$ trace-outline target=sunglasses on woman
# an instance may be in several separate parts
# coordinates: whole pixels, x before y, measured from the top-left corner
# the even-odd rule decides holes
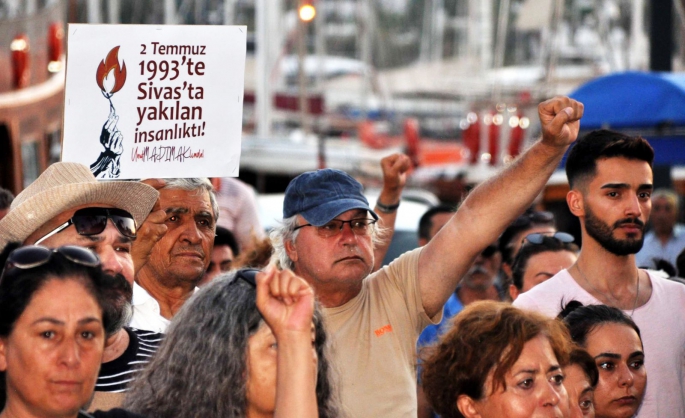
[[[75,246],[63,246],[55,249],[51,249],[43,246],[34,245],[21,247],[11,252],[8,257],[3,271],[2,278],[10,270],[15,268],[25,270],[32,269],[46,264],[57,254],[62,257],[73,263],[90,267],[96,267],[100,265],[100,260],[96,253],[83,247]]]
[[[96,235],[102,233],[107,226],[108,219],[110,219],[118,231],[124,236],[134,240],[137,235],[137,230],[135,221],[132,215],[125,210],[113,208],[107,208],[94,207],[77,210],[71,218],[34,243],[39,244],[50,237],[61,232],[73,224],[76,230],[79,235],[88,236]]]

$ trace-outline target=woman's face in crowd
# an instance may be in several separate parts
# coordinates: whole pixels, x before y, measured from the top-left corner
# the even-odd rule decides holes
[[[495,393],[491,393],[492,371],[485,384],[485,392],[489,394],[479,401],[473,402],[473,413],[468,413],[462,408],[461,397],[458,404],[463,414],[468,417],[480,415],[481,418],[494,418],[498,417],[521,418],[553,417],[559,418],[568,416],[568,399],[566,391],[563,385],[564,376],[547,337],[541,335],[532,339],[526,343],[520,356],[514,365],[505,375],[506,388],[497,388]]]
[[[49,279],[35,294],[16,322],[10,336],[0,339],[0,370],[6,371],[7,395],[6,409],[20,415],[30,412],[37,416],[73,416],[90,399],[100,367],[105,339],[102,318],[102,311],[94,298],[77,279]]]
[[[248,340],[248,357],[247,404],[247,417],[265,417],[272,416],[275,409],[277,377],[277,361],[278,349],[276,338],[268,325],[262,323],[259,328]],[[314,345],[315,339],[315,328],[312,322],[312,361],[317,365],[318,359]],[[313,378],[316,382],[316,366]]]
[[[568,366],[564,367],[564,373],[565,375],[564,384],[569,396],[570,418],[595,418],[594,401],[594,392],[590,380],[583,369],[578,364],[573,364]]]
[[[599,381],[594,394],[596,417],[601,418],[626,418],[634,415],[643,399],[647,378],[646,370],[644,366],[644,355],[640,338],[632,328],[626,325],[613,323],[608,323],[599,326],[588,335],[585,349],[594,358],[599,371]]]

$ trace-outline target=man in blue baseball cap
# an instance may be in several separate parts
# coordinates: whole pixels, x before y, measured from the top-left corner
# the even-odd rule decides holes
[[[538,111],[542,127],[542,138],[504,170],[472,191],[452,218],[428,244],[403,255],[389,265],[372,274],[374,263],[374,244],[378,237],[375,225],[379,215],[370,208],[358,182],[342,171],[328,169],[305,173],[294,179],[287,188],[283,207],[284,223],[271,233],[275,254],[282,268],[290,268],[310,283],[325,311],[328,331],[333,343],[333,362],[340,375],[341,404],[346,414],[355,417],[417,417],[415,362],[415,345],[419,334],[427,324],[440,322],[443,306],[478,254],[498,237],[505,228],[532,203],[560,162],[567,148],[577,138],[583,107],[581,103],[565,97],[558,97],[539,104]],[[397,209],[396,203],[380,200],[377,210],[391,212]]]

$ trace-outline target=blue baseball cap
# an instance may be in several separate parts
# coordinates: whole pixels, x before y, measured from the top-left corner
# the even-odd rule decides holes
[[[303,173],[291,181],[286,190],[283,207],[283,215],[284,219],[291,217],[298,214],[302,216],[311,224],[315,226],[321,226],[329,222],[340,214],[353,209],[362,209],[367,211],[377,220],[378,216],[369,206],[368,201],[363,194],[363,187],[358,181],[343,171],[334,169],[322,169]]]

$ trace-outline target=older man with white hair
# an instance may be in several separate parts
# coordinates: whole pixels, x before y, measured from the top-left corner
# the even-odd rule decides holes
[[[452,218],[427,245],[403,255],[389,265],[373,274],[375,223],[379,216],[370,208],[358,182],[342,171],[328,169],[305,173],[294,179],[286,191],[283,210],[284,224],[271,235],[280,265],[291,269],[310,283],[324,308],[333,345],[333,358],[341,377],[341,399],[347,415],[357,417],[417,417],[415,362],[415,345],[419,334],[426,325],[439,322],[443,306],[478,254],[497,238],[507,225],[530,205],[560,162],[567,148],[577,137],[584,105],[571,99],[560,97],[542,103],[538,109],[544,135],[530,149],[499,174],[473,190]],[[384,211],[395,211],[399,203],[382,201]]]
[[[159,198],[154,209],[164,211],[165,215],[164,223],[167,229],[163,237],[154,243],[146,262],[136,274],[136,285],[133,290],[133,311],[132,327],[164,333],[171,319],[197,288],[210,262],[219,210],[211,183],[207,178],[173,178],[171,179],[153,179],[143,181],[155,185],[159,192]],[[137,252],[137,245],[148,246],[145,242],[136,242],[133,250]]]

